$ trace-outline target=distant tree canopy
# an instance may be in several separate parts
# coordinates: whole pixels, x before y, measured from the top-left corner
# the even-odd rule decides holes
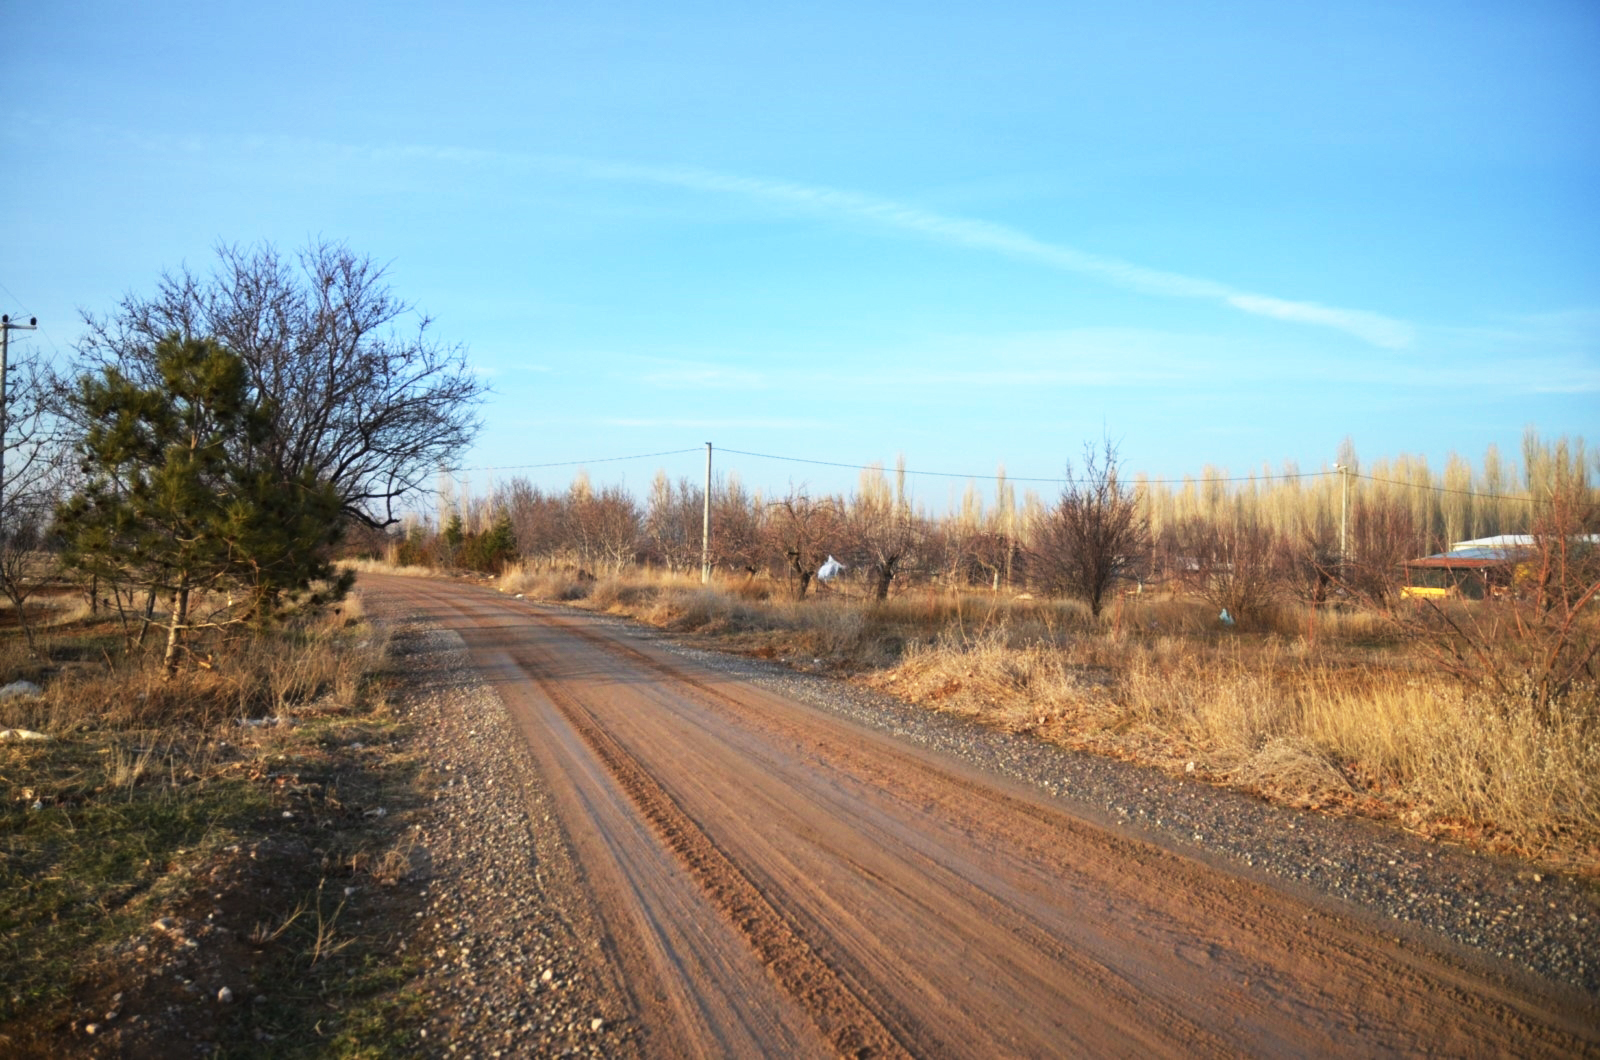
[[[208,277],[184,269],[163,275],[153,297],[128,294],[109,317],[84,314],[88,332],[79,347],[81,374],[114,370],[129,384],[149,389],[162,384],[160,345],[173,334],[183,340],[213,339],[240,359],[249,391],[269,423],[246,442],[252,466],[270,470],[280,481],[318,481],[333,489],[345,514],[376,528],[396,523],[403,499],[425,489],[438,468],[453,461],[475,437],[485,386],[468,368],[463,347],[442,344],[430,336],[431,321],[392,294],[381,265],[336,243],[315,242],[288,258],[269,245],[219,247],[217,267]],[[415,330],[400,330],[409,318]]]
[[[225,620],[234,622],[270,613],[284,595],[307,591],[313,582],[328,580],[337,596],[348,586],[348,579],[335,576],[328,557],[343,524],[341,499],[330,483],[306,469],[286,474],[271,461],[274,408],[253,392],[244,360],[217,342],[173,335],[154,345],[152,383],[139,382],[112,366],[81,378],[74,402],[74,415],[85,427],[78,449],[87,485],[58,508],[56,527],[66,565],[96,577],[171,595],[165,667],[176,670],[183,632],[191,626],[190,595],[201,589],[241,598]]]
[[[1454,456],[1441,477],[1417,457],[1373,463],[1362,473],[1285,467],[1240,477],[1213,466],[1177,482],[1126,475],[1114,444],[1088,445],[1055,502],[1017,491],[1001,470],[988,497],[971,481],[943,514],[930,513],[905,486],[911,473],[868,467],[853,494],[810,494],[803,486],[775,499],[745,488],[734,471],[710,486],[710,564],[742,581],[740,591],[812,595],[820,567],[832,554],[847,570],[827,583],[828,594],[877,598],[937,586],[1076,598],[1101,615],[1122,589],[1198,599],[1255,628],[1270,628],[1292,604],[1398,603],[1408,574],[1404,563],[1472,535],[1539,534],[1553,507],[1570,508],[1584,533],[1600,532],[1600,494],[1591,486],[1600,458],[1579,439],[1544,440],[1530,433],[1524,449],[1525,478],[1490,446],[1479,477],[1466,460]],[[488,496],[453,498],[433,526],[413,526],[404,539],[372,530],[371,553],[394,552],[412,562],[495,568],[471,547],[479,542],[532,569],[614,572],[634,564],[697,572],[704,554],[705,487],[661,469],[651,484],[644,507],[622,486],[599,487],[582,471],[566,490],[548,490],[519,477],[500,482]],[[1588,561],[1576,548],[1562,562],[1574,570]],[[1339,458],[1355,466],[1354,445],[1345,444]]]

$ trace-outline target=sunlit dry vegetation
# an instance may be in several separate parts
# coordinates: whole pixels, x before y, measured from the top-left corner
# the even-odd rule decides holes
[[[1529,433],[1518,469],[1490,450],[1477,470],[1454,457],[1441,475],[1410,458],[1362,467],[1349,449],[1339,459],[1347,470],[1232,477],[1217,469],[1175,484],[1119,476],[1115,449],[1090,450],[1059,498],[1022,497],[1001,477],[990,501],[971,486],[939,517],[911,503],[904,475],[868,470],[855,495],[761,497],[725,480],[712,491],[711,580],[701,577],[702,491],[659,475],[643,507],[621,490],[598,490],[582,477],[562,494],[514,481],[487,498],[446,495],[442,520],[456,520],[463,540],[509,526],[516,554],[489,566],[504,591],[622,614],[805,669],[839,673],[922,704],[1072,747],[1136,759],[1307,807],[1386,818],[1420,832],[1456,837],[1594,871],[1600,868],[1600,621],[1595,458],[1579,440],[1544,441]],[[1408,596],[1405,562],[1492,535],[1509,535],[1504,563],[1428,596]],[[1097,615],[1083,560],[1110,514],[1122,529],[1094,571],[1108,571]],[[431,549],[442,566],[445,548],[427,524],[413,525],[402,543],[416,555]],[[820,578],[831,556],[844,572]]]

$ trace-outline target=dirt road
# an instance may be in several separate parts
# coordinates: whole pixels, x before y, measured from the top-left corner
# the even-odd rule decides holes
[[[946,1056],[1336,1054],[1565,1055],[1600,1053],[1594,1007],[1578,995],[1534,989],[1495,966],[1475,967],[1332,903],[1319,905],[1084,820],[1054,798],[699,665],[611,622],[507,599],[482,588],[418,579],[364,577],[362,586],[461,634],[477,669],[504,700],[552,794],[583,884],[607,929],[606,950],[649,1055],[893,1055]]]

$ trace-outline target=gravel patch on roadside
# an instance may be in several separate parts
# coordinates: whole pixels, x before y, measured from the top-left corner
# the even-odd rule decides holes
[[[829,677],[795,671],[781,664],[703,650],[656,630],[606,616],[662,646],[705,665],[1037,789],[1079,815],[1138,834],[1166,848],[1266,880],[1280,880],[1397,924],[1397,932],[1437,933],[1458,946],[1507,961],[1526,972],[1600,998],[1600,885],[1416,836],[1375,822],[1306,813],[1155,769],[1052,746],[1031,738],[998,732],[964,718],[943,714]]]
[[[459,635],[392,616],[394,665],[408,680],[398,709],[413,731],[412,743],[424,760],[434,800],[416,822],[418,871],[413,878],[425,903],[408,946],[421,957],[424,972],[416,983],[426,1017],[414,1045],[418,1054],[437,1056],[638,1056],[639,1049],[605,955],[605,936],[586,904],[548,794],[498,696],[475,675]]]

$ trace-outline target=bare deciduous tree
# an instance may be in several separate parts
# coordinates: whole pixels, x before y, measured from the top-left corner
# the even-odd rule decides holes
[[[163,274],[152,297],[129,293],[108,317],[84,314],[88,330],[79,347],[81,375],[115,367],[139,385],[156,385],[155,348],[167,336],[214,339],[244,359],[254,391],[269,403],[274,426],[267,436],[266,463],[287,480],[309,476],[333,484],[348,515],[374,526],[393,525],[401,498],[423,490],[435,472],[465,449],[479,428],[476,412],[486,387],[467,366],[463,347],[439,343],[430,333],[432,321],[392,293],[384,266],[339,244],[318,240],[289,258],[270,245],[217,247],[217,267],[206,277],[184,269]]]
[[[1312,512],[1300,514],[1296,521],[1295,536],[1283,540],[1283,577],[1290,595],[1314,606],[1325,605],[1335,584],[1339,563],[1337,524],[1327,514]]]
[[[830,499],[815,500],[802,491],[792,491],[787,497],[769,506],[767,525],[770,551],[789,573],[794,597],[798,600],[804,599],[812,581],[831,553],[838,550],[842,518],[839,504]]]
[[[960,520],[946,520],[940,529],[943,566],[953,586],[982,586],[998,593],[1004,584],[1025,578],[1031,567],[1020,541],[1004,532]]]
[[[1066,472],[1067,483],[1058,504],[1042,516],[1035,531],[1036,578],[1046,591],[1083,600],[1098,617],[1109,591],[1117,581],[1131,576],[1146,560],[1150,544],[1149,523],[1141,497],[1121,481],[1117,448],[1107,439],[1099,450],[1086,443],[1081,472],[1068,465]]]
[[[719,566],[740,571],[752,576],[761,568],[765,530],[765,508],[758,494],[752,494],[744,489],[737,475],[730,475],[725,483],[712,490],[712,545],[714,562]]]
[[[1262,619],[1288,588],[1284,574],[1287,554],[1269,526],[1243,514],[1214,520],[1195,516],[1172,528],[1170,550],[1175,554],[1174,575],[1179,585],[1214,607],[1227,610],[1236,621],[1247,622]]]
[[[519,553],[525,561],[553,562],[564,545],[563,524],[563,499],[560,495],[547,493],[520,476],[511,480],[497,491],[494,502],[495,509],[509,516]]]
[[[0,474],[0,590],[15,609],[32,655],[39,651],[27,607],[28,602],[57,571],[56,559],[46,551],[46,537],[55,505],[69,490],[73,468],[70,446],[51,411],[50,398],[56,384],[49,368],[29,346],[11,346],[3,436],[0,440]]]
[[[1591,726],[1600,718],[1600,629],[1591,613],[1600,594],[1600,547],[1592,536],[1600,527],[1600,497],[1582,479],[1550,485],[1535,499],[1541,510],[1535,520],[1531,547],[1507,554],[1513,568],[1511,583],[1477,601],[1425,599],[1393,612],[1401,628],[1414,636],[1441,669],[1488,694],[1490,703],[1503,714],[1526,709],[1541,726],[1555,723],[1558,713]]]
[[[649,551],[648,561],[662,564],[675,573],[699,567],[702,553],[704,521],[704,489],[681,477],[675,484],[660,470],[653,481],[647,504],[644,526],[644,535]]]
[[[926,526],[911,510],[905,491],[905,472],[903,458],[897,470],[895,486],[892,490],[879,468],[863,472],[860,485],[846,516],[843,531],[850,544],[848,551],[851,563],[869,574],[873,599],[886,600],[892,583],[916,563],[920,547],[926,537]]]
[[[590,484],[586,474],[580,472],[566,498],[564,524],[567,544],[577,552],[579,562],[585,567],[618,570],[631,561],[641,533],[642,519],[638,504],[631,494],[619,485],[608,486],[596,492]]]
[[[1419,527],[1412,510],[1391,499],[1368,500],[1362,497],[1351,506],[1348,553],[1343,562],[1343,579],[1348,589],[1367,600],[1382,603],[1395,597],[1403,580],[1403,562],[1428,554],[1429,546],[1426,532]]]

